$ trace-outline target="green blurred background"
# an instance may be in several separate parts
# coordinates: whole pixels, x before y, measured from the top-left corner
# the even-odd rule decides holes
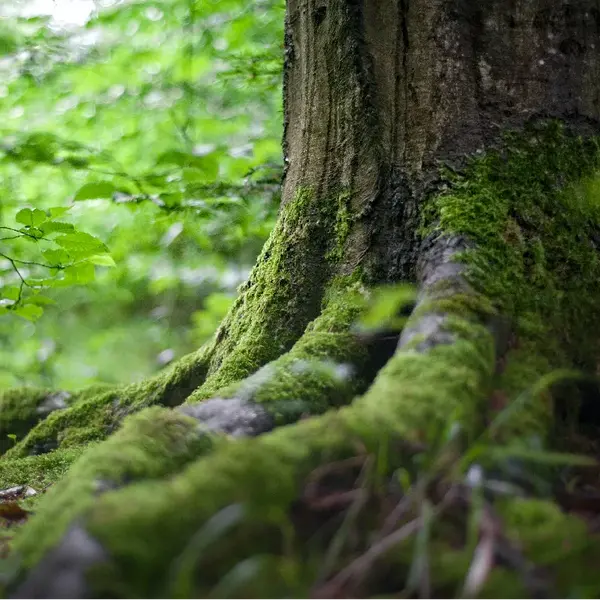
[[[28,384],[74,389],[96,382],[128,382],[141,379],[209,339],[249,271],[275,220],[282,167],[280,143],[282,130],[281,88],[284,5],[282,0],[158,0],[152,1],[50,0],[4,1],[0,9],[0,221],[4,233],[20,229],[15,219],[20,209],[71,207],[62,220],[106,243],[116,267],[95,266],[81,281],[65,279],[62,271],[40,267],[43,241],[0,235],[0,388]],[[28,282],[45,280],[43,314],[17,314],[11,292],[23,276]],[[37,294],[40,286],[26,285],[24,294]]]

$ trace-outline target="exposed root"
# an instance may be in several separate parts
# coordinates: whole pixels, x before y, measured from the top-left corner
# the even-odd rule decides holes
[[[86,534],[97,540],[108,553],[110,569],[119,572],[122,559],[129,564],[127,578],[148,580],[148,585],[160,585],[164,572],[156,561],[166,554],[174,556],[190,532],[195,530],[208,518],[237,498],[243,498],[245,505],[258,519],[240,526],[241,539],[236,535],[226,541],[228,564],[248,546],[240,541],[263,522],[263,527],[272,528],[262,519],[265,515],[289,511],[298,491],[296,482],[304,479],[329,456],[343,456],[359,445],[382,453],[394,439],[419,440],[427,427],[444,425],[458,410],[465,415],[473,412],[473,404],[482,396],[486,378],[492,374],[494,362],[493,346],[489,333],[477,323],[477,314],[471,333],[457,331],[453,344],[432,344],[416,353],[413,345],[397,354],[383,370],[366,395],[351,406],[334,413],[304,421],[290,428],[283,428],[251,440],[226,443],[204,460],[197,461],[173,477],[173,468],[168,469],[170,478],[153,484],[149,481],[133,482],[113,492],[106,492],[82,503],[76,514],[81,515]],[[109,442],[113,448],[124,448],[118,434],[88,454],[87,466],[83,460],[66,477],[46,503],[46,508],[28,524],[28,535],[21,536],[18,548],[30,556],[39,556],[42,549],[39,536],[53,514],[66,514],[66,506],[81,478],[95,481],[93,464],[103,471],[113,469],[102,460],[99,453]],[[225,400],[216,399],[203,410],[202,405],[183,408],[201,420],[208,419],[209,428],[238,433],[257,433],[244,417],[251,414],[250,423],[271,424],[254,407],[237,401],[238,414]],[[45,576],[51,578],[57,558],[55,546],[38,564]],[[159,521],[172,535],[168,544],[154,542],[151,532]],[[320,326],[317,321],[312,329],[318,341],[321,326],[334,324],[325,310]],[[428,391],[433,387],[440,396],[433,406],[424,404],[421,396],[431,402]],[[277,536],[266,535],[264,550],[277,542]],[[147,445],[149,432],[145,430],[136,443]],[[452,261],[454,254],[436,252],[432,254]],[[386,469],[406,459],[407,455],[395,457]],[[197,505],[192,511],[184,507],[188,501]],[[62,520],[65,526],[75,518],[71,510],[70,518]],[[306,347],[313,348],[309,329]],[[146,550],[138,555],[142,538]],[[117,527],[120,532],[117,539],[112,536]],[[219,405],[224,408],[217,417]],[[65,550],[61,545],[60,560]],[[136,576],[131,570],[141,569]],[[232,422],[239,425],[232,430]]]
[[[552,368],[577,366],[598,359],[597,295],[579,303],[578,278],[585,268],[595,277],[582,288],[596,294],[600,262],[589,235],[600,213],[594,203],[561,195],[564,182],[576,182],[598,165],[597,145],[549,128],[522,139],[513,154],[484,156],[452,190],[435,200],[419,264],[419,298],[395,353],[371,382],[368,357],[350,328],[364,301],[358,275],[317,288],[308,312],[294,313],[294,330],[284,334],[286,306],[274,306],[273,289],[262,284],[277,282],[268,251],[262,258],[261,281],[248,287],[278,321],[280,348],[252,348],[254,331],[224,333],[230,352],[212,354],[205,385],[192,393],[205,373],[193,377],[182,396],[164,394],[169,384],[162,383],[114,417],[109,390],[92,412],[102,437],[127,413],[159,401],[167,407],[186,401],[178,410],[154,407],[126,419],[123,427],[108,439],[88,449],[46,497],[13,544],[24,563],[10,590],[16,593],[134,597],[152,595],[205,597],[242,594],[246,597],[328,595],[412,594],[454,596],[460,593],[512,597],[573,594],[574,579],[591,598],[600,593],[600,581],[594,561],[600,542],[582,519],[564,513],[551,497],[557,469],[574,457],[542,452],[553,425],[553,388],[564,372],[552,373]],[[86,425],[83,400],[52,414],[8,454],[20,457],[33,449],[36,431],[65,450],[82,438]],[[320,208],[307,196],[289,208],[278,234],[291,233],[290,256],[276,255],[283,263],[285,298],[294,303],[298,288],[285,278],[301,261],[300,250],[314,232],[299,225]],[[309,252],[310,265],[340,242],[328,238],[333,212]],[[99,552],[79,552],[72,535]],[[240,300],[232,324],[244,311]],[[75,422],[75,432],[58,437]],[[48,592],[38,591],[42,580]]]
[[[48,405],[48,399],[54,399],[55,395],[38,393],[31,396],[35,401],[27,424],[34,425],[29,432],[4,454],[4,459],[10,459],[43,454],[59,449],[81,446],[104,439],[119,427],[125,417],[152,405],[177,406],[203,381],[212,347],[208,346],[198,352],[183,358],[168,370],[144,382],[120,387],[104,386],[93,386],[63,398],[64,406],[55,406],[54,410],[40,414],[39,408]]]
[[[180,406],[178,410],[183,414],[197,419],[208,431],[227,434],[236,437],[248,437],[255,436],[270,430],[275,426],[275,420],[262,405],[237,398],[224,399],[220,398],[213,398],[197,404]]]

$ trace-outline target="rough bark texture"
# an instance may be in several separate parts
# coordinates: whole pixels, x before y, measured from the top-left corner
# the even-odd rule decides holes
[[[13,542],[21,562],[7,589],[14,597],[265,596],[363,596],[401,593],[513,596],[600,593],[600,579],[590,561],[600,544],[577,516],[563,513],[550,497],[553,471],[526,482],[541,448],[558,448],[550,434],[562,428],[555,415],[557,368],[595,369],[600,355],[600,261],[597,242],[600,229],[599,159],[600,9],[597,0],[288,0],[285,46],[285,178],[280,219],[229,315],[208,346],[150,381],[139,385],[56,396],[45,390],[9,391],[2,396],[2,411],[19,431],[32,430],[0,460],[1,485],[54,485]],[[369,302],[370,285],[404,281],[416,282],[419,294],[405,327],[377,336],[357,335],[352,328]]]

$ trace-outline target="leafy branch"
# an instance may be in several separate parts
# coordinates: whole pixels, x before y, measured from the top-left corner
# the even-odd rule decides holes
[[[18,285],[5,285],[5,281],[10,282],[10,276],[6,274],[0,278],[0,314],[10,312],[34,321],[43,314],[42,305],[53,303],[51,299],[39,293],[41,289],[89,283],[95,278],[94,265],[114,266],[114,262],[103,242],[90,234],[77,230],[73,225],[56,219],[62,216],[69,208],[55,207],[45,210],[25,208],[17,212],[15,221],[23,225],[20,229],[1,225],[1,229],[13,231],[16,235],[1,240],[14,242],[19,239],[35,243],[45,260],[33,260],[20,258],[4,250],[0,251],[0,258],[8,263],[9,269],[16,277]],[[41,273],[48,272],[45,277],[33,278],[23,271],[22,267],[32,268]],[[23,292],[26,287],[32,292],[27,295]],[[41,248],[42,242],[48,247]]]

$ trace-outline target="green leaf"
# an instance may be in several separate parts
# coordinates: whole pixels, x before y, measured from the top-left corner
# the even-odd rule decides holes
[[[95,199],[111,199],[113,194],[118,190],[111,182],[105,181],[100,181],[96,182],[85,183],[76,193],[72,201],[81,201]]]
[[[87,257],[87,261],[93,264],[102,266],[111,267],[116,267],[116,264],[113,258],[108,254],[100,254],[98,255],[94,255],[88,258]]]
[[[0,289],[0,295],[4,298],[15,301],[19,298],[20,292],[20,288],[17,286],[10,286]]]
[[[416,295],[414,287],[402,284],[401,285],[383,286],[375,289],[368,309],[362,317],[360,321],[360,328],[365,330],[387,327],[391,327],[401,329],[405,320],[399,314],[402,308],[414,302]]]
[[[69,283],[85,284],[94,281],[95,277],[95,270],[93,264],[86,262],[65,268],[65,278],[64,282],[68,284]]]
[[[101,240],[89,234],[82,232],[77,232],[69,234],[61,235],[54,240],[58,245],[62,247],[72,256],[79,258],[86,258],[94,255],[107,253],[108,249]]]
[[[42,254],[47,261],[49,263],[54,266],[59,266],[65,263],[69,262],[69,255],[65,250],[61,249],[47,249],[42,252]]]
[[[18,306],[12,310],[14,313],[28,320],[33,322],[40,318],[43,313],[43,308],[32,304]]]
[[[178,206],[180,206],[183,199],[183,194],[178,192],[172,193],[165,193],[160,195],[160,199],[166,207],[171,208]]]
[[[219,165],[215,160],[213,163],[207,161],[206,165],[202,167],[197,166],[191,167],[186,167],[182,170],[183,180],[188,183],[211,182],[217,178]]]
[[[518,447],[503,447],[487,446],[484,452],[496,460],[517,459],[524,461],[555,466],[598,466],[598,461],[591,457],[577,454],[540,450]]]
[[[32,304],[41,306],[46,305],[51,305],[56,304],[55,300],[46,296],[45,296],[38,294],[36,294],[25,297],[23,302],[26,304]]]
[[[58,221],[46,221],[40,225],[39,229],[46,235],[52,233],[65,233],[74,231],[74,227],[72,224]]]
[[[39,209],[32,209],[26,208],[19,211],[16,216],[16,221],[30,227],[35,227],[47,220],[48,216],[45,212]]]
[[[187,157],[191,156],[181,151],[177,150],[170,150],[161,154],[158,158],[156,162],[157,165],[168,164],[183,166],[187,165]]]
[[[79,169],[89,166],[89,161],[87,158],[78,156],[68,156],[63,159],[63,162],[68,164],[74,168]]]
[[[9,54],[13,54],[19,47],[20,40],[16,32],[12,32],[7,29],[0,32],[0,56],[8,55]]]
[[[162,174],[149,173],[140,178],[146,186],[150,186],[157,189],[163,189],[169,186],[170,180],[166,175]]]
[[[188,183],[201,182],[205,180],[205,174],[203,170],[195,168],[187,167],[182,169],[183,180]]]
[[[204,173],[205,179],[208,180],[213,181],[217,179],[219,172],[219,165],[218,154],[214,153],[199,157],[194,157],[194,161],[189,165],[196,170]]]
[[[42,230],[36,227],[27,226],[20,229],[20,232],[24,234],[24,238],[37,244],[37,240],[43,238],[44,234]]]
[[[28,281],[29,285],[33,287],[60,287],[62,281],[57,278],[30,278]]]
[[[38,132],[31,134],[21,142],[21,144],[15,148],[16,155],[23,160],[28,161],[44,163],[48,163],[54,161],[56,149],[56,138],[53,134],[45,132]]]
[[[71,210],[71,207],[51,207],[47,211],[52,219],[59,217]]]
[[[213,181],[218,177],[219,167],[218,153],[213,152],[202,156],[198,156],[176,150],[171,150],[160,155],[157,161],[157,165],[166,164],[173,164],[184,168],[183,175],[184,179],[189,182],[196,181]]]
[[[208,197],[205,200],[208,205],[217,206],[243,206],[244,204],[243,200],[238,197],[220,196],[212,198]]]

